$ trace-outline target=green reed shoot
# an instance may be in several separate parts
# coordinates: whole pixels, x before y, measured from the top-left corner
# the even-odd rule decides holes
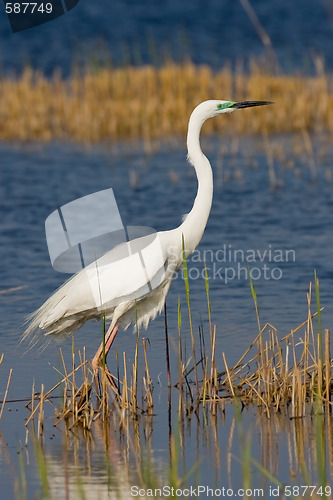
[[[320,486],[324,489],[327,484],[326,465],[326,450],[325,427],[325,418],[322,413],[316,412],[314,416],[315,422],[315,434],[317,467],[318,473],[318,478]],[[331,414],[327,414],[327,418],[331,418]]]
[[[182,321],[181,314],[181,306],[180,297],[178,297],[178,310],[177,314],[178,314],[177,318],[178,326],[178,369],[179,379],[177,384],[179,391],[179,401],[178,408],[179,414],[182,418],[184,405],[183,380],[184,372],[183,354],[182,350],[181,329],[181,325]],[[193,402],[193,397],[192,400]]]
[[[248,274],[251,292],[251,293],[255,308],[258,330],[259,334],[261,331],[261,324],[260,319],[259,308],[256,291],[253,282],[253,280],[251,275],[250,268],[248,268]]]
[[[28,496],[27,493],[27,483],[25,465],[24,458],[23,449],[21,449],[16,453],[18,453],[19,463],[19,472],[18,476],[15,480],[14,486],[15,494],[16,499],[25,500],[27,500]]]
[[[237,425],[238,431],[240,448],[241,456],[241,463],[243,478],[243,486],[244,490],[251,488],[251,435],[249,432],[245,433],[241,412],[241,403],[236,396],[235,401],[235,417]]]
[[[208,315],[209,322],[209,326],[210,336],[212,336],[212,327],[211,310],[209,292],[209,281],[206,263],[204,260],[205,281],[205,285],[207,301]]]
[[[191,338],[192,348],[192,353],[194,369],[196,389],[197,391],[197,395],[199,398],[199,387],[197,369],[196,356],[195,347],[195,343],[193,331],[191,311],[190,302],[190,296],[188,272],[185,250],[184,234],[182,236],[182,251],[183,261],[184,279],[186,296],[188,311]]]
[[[250,270],[248,267],[248,273],[250,285],[251,293],[255,308],[257,324],[258,328],[259,338],[259,344],[261,360],[262,366],[264,366],[264,351],[262,333],[258,302],[257,298],[257,294],[254,285]]]
[[[37,461],[39,475],[42,492],[42,498],[49,498],[50,487],[49,489],[48,471],[46,461],[42,446],[38,440],[34,438],[34,450]]]

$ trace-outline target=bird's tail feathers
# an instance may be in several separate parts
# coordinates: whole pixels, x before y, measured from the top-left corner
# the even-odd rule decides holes
[[[55,341],[61,341],[75,333],[83,324],[88,319],[86,314],[84,318],[79,314],[66,315],[66,299],[72,287],[72,277],[57,290],[35,311],[28,316],[24,324],[27,326],[21,337],[20,343],[28,343],[30,349],[37,344],[49,344],[52,336]]]

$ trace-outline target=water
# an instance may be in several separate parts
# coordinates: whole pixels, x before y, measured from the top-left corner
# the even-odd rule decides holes
[[[19,498],[19,478],[26,474],[28,499],[42,496],[36,457],[38,446],[33,443],[33,424],[29,425],[28,447],[24,424],[30,413],[24,406],[31,393],[33,381],[38,391],[43,383],[47,391],[60,379],[57,370],[62,370],[58,346],[49,346],[40,356],[17,345],[26,316],[42,303],[63,281],[65,276],[53,271],[49,261],[44,232],[44,220],[56,208],[79,197],[110,187],[114,190],[125,225],[145,224],[162,230],[175,227],[191,208],[196,189],[195,173],[186,165],[184,148],[166,146],[148,157],[142,148],[124,143],[111,150],[104,146],[89,148],[67,144],[17,145],[1,143],[0,148],[0,312],[0,352],[5,354],[0,369],[0,400],[6,387],[9,371],[13,369],[7,401],[0,425],[0,480],[2,497]],[[274,161],[277,189],[270,185],[266,154],[259,140],[243,139],[236,155],[229,146],[221,160],[219,137],[204,141],[204,148],[214,165],[215,187],[213,207],[204,237],[189,264],[192,314],[196,333],[201,323],[207,335],[207,303],[202,273],[205,260],[210,278],[210,296],[213,322],[217,325],[217,361],[221,364],[221,351],[225,352],[230,366],[237,361],[257,333],[257,322],[247,274],[251,268],[259,303],[261,323],[271,322],[283,336],[307,318],[307,293],[316,268],[320,283],[324,327],[331,328],[333,316],[332,305],[332,145],[323,138],[314,138],[316,169],[314,173],[305,154],[293,152],[294,138],[270,138],[279,145]],[[88,64],[95,66],[110,61],[116,65],[150,63],[161,64],[167,55],[180,62],[189,56],[197,64],[208,64],[217,69],[228,60],[234,68],[240,61],[266,54],[261,41],[240,3],[217,0],[192,2],[171,0],[158,4],[149,0],[134,2],[129,0],[90,2],[81,0],[76,8],[61,18],[37,28],[12,35],[5,12],[0,17],[0,44],[1,69],[4,74],[20,73],[25,64],[29,64],[49,75],[58,67],[66,77],[74,66]],[[178,433],[177,390],[173,391],[172,412],[168,414],[165,359],[164,318],[158,317],[142,335],[150,338],[149,365],[154,385],[155,415],[152,422],[143,417],[130,434],[138,439],[130,445],[124,432],[112,421],[106,434],[97,424],[92,438],[63,433],[54,426],[54,407],[47,406],[43,445],[50,488],[55,498],[83,498],[74,492],[79,481],[87,498],[115,498],[117,485],[127,499],[130,486],[138,483],[137,454],[144,456],[147,449],[152,448],[155,474],[166,484],[171,432]],[[333,13],[330,1],[301,0],[272,2],[253,0],[252,5],[271,40],[282,70],[313,72],[316,55],[323,56],[328,72],[333,69]],[[242,449],[234,405],[227,405],[224,414],[203,414],[186,420],[182,436],[180,475],[185,475],[201,459],[188,481],[195,486],[200,480],[214,487],[244,485],[238,460]],[[250,405],[242,413],[243,425],[252,435],[252,455],[277,478],[287,484],[294,474],[295,485],[304,483],[297,458],[300,449],[309,450],[310,471],[315,470],[314,423],[310,418],[294,421],[274,416],[270,420]],[[177,338],[177,310],[180,297],[183,318],[182,335],[190,351],[190,343],[183,283],[180,276],[173,283],[167,302],[173,384],[178,379],[173,346]],[[88,323],[75,338],[75,348],[80,351],[85,346],[88,359],[92,357],[100,340],[100,324]],[[116,346],[120,357],[125,350],[128,361],[133,362],[136,336],[128,330],[117,335]],[[70,367],[71,342],[62,345],[66,363]],[[253,471],[253,486],[263,485],[258,471]],[[129,183],[134,171],[138,180],[134,189]],[[114,351],[110,356],[110,365],[115,366]],[[139,371],[143,374],[144,366],[141,359]]]
[[[221,351],[225,352],[230,365],[237,360],[257,334],[257,322],[247,274],[251,268],[259,303],[261,323],[271,322],[283,336],[307,318],[307,292],[315,269],[320,280],[321,302],[325,309],[323,315],[324,327],[331,328],[333,318],[332,299],[333,294],[331,250],[333,245],[332,226],[333,222],[331,173],[332,146],[322,138],[315,139],[316,181],[312,176],[306,156],[298,155],[292,168],[276,157],[274,163],[279,188],[272,189],[269,182],[266,154],[259,139],[244,139],[236,155],[226,152],[222,161],[219,153],[220,137],[203,140],[203,146],[214,167],[215,187],[212,211],[203,239],[189,263],[191,304],[195,330],[202,323],[207,334],[207,306],[204,282],[201,277],[205,260],[210,278],[210,295],[213,321],[217,326],[217,357],[221,364]],[[25,317],[42,303],[63,281],[66,276],[54,271],[50,265],[44,232],[44,220],[57,207],[77,198],[109,187],[113,188],[123,221],[127,225],[148,225],[160,230],[172,228],[179,224],[182,215],[190,210],[197,189],[193,170],[186,162],[184,148],[166,146],[148,157],[140,147],[122,143],[116,151],[101,147],[84,148],[68,144],[31,145],[21,146],[2,144],[0,148],[2,163],[0,173],[0,231],[1,235],[0,262],[1,291],[13,289],[1,294],[0,351],[4,353],[4,360],[0,367],[0,388],[3,393],[10,368],[14,368],[1,428],[0,478],[4,478],[17,467],[17,452],[25,443],[24,421],[29,415],[22,402],[13,401],[29,398],[33,381],[38,389],[43,383],[48,390],[59,380],[54,368],[61,369],[58,346],[49,346],[39,357],[31,350],[22,357],[25,348],[17,346]],[[149,363],[155,389],[156,407],[152,442],[156,459],[162,471],[168,452],[164,318],[158,317],[144,334],[150,338]],[[200,467],[200,477],[210,477],[215,463],[214,454],[205,441],[215,442],[211,430],[204,440],[205,428],[193,423],[192,433],[188,430],[186,436],[187,466],[191,465],[195,456],[203,453],[206,459]],[[183,334],[190,348],[183,281],[180,276],[174,281],[167,301],[169,336],[177,342],[177,303],[180,296],[183,315]],[[44,444],[51,470],[55,470],[53,488],[60,488],[63,471],[58,468],[63,453],[61,434],[52,427],[52,408]],[[100,340],[100,324],[88,323],[75,338],[77,350],[86,345],[87,359],[91,358]],[[128,358],[133,360],[136,337],[128,330],[117,335],[116,346],[119,353],[126,351]],[[90,488],[103,471],[103,450],[93,449]],[[248,426],[253,427],[254,437],[264,436],[256,409],[249,408],[243,416]],[[279,479],[288,477],[288,464],[283,465],[283,450],[289,438],[283,429],[279,445],[281,462],[277,472]],[[38,489],[38,477],[32,461],[27,472],[29,490]],[[277,144],[292,158],[292,142],[287,138],[271,138],[272,144]],[[230,406],[219,425],[227,429],[234,424],[234,409]],[[69,445],[67,460],[70,467],[84,467],[83,463],[72,456]],[[71,341],[63,345],[66,362],[70,363]],[[174,384],[177,378],[177,365],[172,360],[172,377]],[[130,181],[133,170],[137,175],[136,187],[131,187]],[[221,437],[221,450],[226,450],[228,445]],[[237,443],[232,446],[233,453],[239,456]],[[12,493],[12,482],[8,487],[8,499]],[[232,472],[233,479],[238,484],[237,472]],[[260,447],[253,451],[260,459]],[[176,422],[178,413],[173,413],[172,420]]]
[[[196,1],[198,2],[169,0],[160,5],[151,0],[136,2],[125,0],[92,2],[81,0],[77,6],[67,14],[38,28],[12,34],[9,22],[3,11],[0,20],[0,44],[2,69],[6,74],[12,70],[20,72],[23,65],[28,63],[50,74],[58,66],[68,75],[73,63],[80,64],[87,61],[94,64],[105,61],[111,55],[113,63],[120,64],[131,62],[137,64],[148,62],[161,63],[166,54],[178,61],[190,56],[195,63],[206,64],[219,68],[222,63],[229,61],[234,65],[237,61],[260,56],[264,53],[263,44],[240,2],[224,0]],[[333,12],[330,0],[302,0],[271,2],[263,0],[252,0],[252,5],[261,23],[269,36],[282,68],[289,72],[296,68],[313,72],[313,58],[317,55],[322,56],[329,71],[333,66],[333,55],[331,49],[331,41],[333,33]]]

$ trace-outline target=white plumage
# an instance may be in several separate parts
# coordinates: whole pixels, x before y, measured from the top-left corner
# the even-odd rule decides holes
[[[240,102],[216,100],[210,100],[202,103],[194,109],[189,121],[187,140],[188,160],[195,168],[198,182],[198,190],[192,209],[180,226],[173,230],[156,233],[158,245],[151,244],[151,240],[143,240],[148,236],[121,244],[143,249],[144,275],[139,261],[134,256],[125,262],[116,257],[122,254],[123,247],[119,245],[73,276],[65,283],[36,311],[31,316],[29,325],[24,333],[23,339],[42,331],[45,335],[59,337],[73,335],[88,319],[100,319],[102,310],[111,322],[106,338],[106,342],[115,331],[107,350],[109,350],[119,325],[126,329],[131,323],[145,326],[161,312],[175,272],[179,270],[182,264],[182,239],[184,238],[185,256],[189,256],[197,246],[203,234],[211,208],[213,192],[213,178],[210,163],[201,150],[199,138],[202,125],[209,118],[224,113],[229,113],[237,109],[268,104],[268,101],[246,101]],[[100,357],[101,348],[95,356]]]

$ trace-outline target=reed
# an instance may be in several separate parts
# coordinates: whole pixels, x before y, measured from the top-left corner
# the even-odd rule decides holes
[[[12,373],[12,367],[9,372],[7,383],[5,391],[3,398],[1,402],[0,415],[0,421],[1,421],[5,405],[8,394],[9,387],[11,379]],[[2,352],[2,354],[0,357],[0,366],[4,358],[4,354]]]
[[[291,418],[304,417],[308,411],[313,414],[323,411],[324,407],[331,407],[331,399],[330,395],[332,386],[331,371],[330,334],[327,330],[323,341],[319,332],[316,336],[313,323],[315,317],[318,321],[318,331],[321,331],[321,308],[319,298],[319,284],[316,277],[316,283],[317,311],[311,312],[311,297],[312,287],[311,283],[308,298],[308,319],[281,339],[276,330],[271,324],[266,324],[234,367],[229,368],[224,357],[226,375],[220,375],[220,391],[225,390],[228,397],[232,398],[236,395],[244,404],[255,403],[263,407],[268,415],[273,411],[291,411]],[[259,342],[260,347],[257,352],[253,352]],[[252,367],[248,373],[244,374],[248,367]]]
[[[179,400],[178,406],[179,414],[188,417],[201,406],[214,415],[229,400],[244,405],[256,404],[270,417],[276,412],[288,414],[290,418],[304,417],[308,414],[322,413],[331,407],[332,378],[331,371],[330,332],[322,329],[319,282],[315,274],[316,311],[312,310],[312,282],[308,294],[308,314],[306,320],[281,338],[273,325],[267,324],[261,328],[257,295],[252,283],[251,291],[256,310],[259,332],[234,366],[228,366],[226,353],[222,352],[223,370],[218,366],[216,345],[217,329],[211,324],[209,289],[206,282],[206,294],[209,311],[209,342],[205,338],[204,327],[199,328],[199,343],[192,324],[188,283],[186,291],[191,339],[191,351],[188,357],[184,348],[182,337],[183,322],[179,302],[178,311],[178,346],[174,350],[178,358],[178,380],[175,386],[178,390]],[[79,351],[80,363],[76,367],[74,347],[73,348],[71,370],[67,369],[60,349],[63,365],[60,382],[46,393],[43,386],[39,394],[33,393],[30,406],[31,412],[26,425],[38,415],[38,435],[43,433],[45,402],[50,401],[53,393],[60,385],[63,389],[62,407],[56,407],[56,426],[63,422],[69,429],[80,427],[85,431],[90,431],[95,420],[101,418],[106,422],[115,411],[121,417],[122,426],[128,417],[136,419],[141,415],[152,415],[154,406],[153,383],[150,373],[147,349],[147,340],[143,339],[141,348],[139,329],[138,331],[133,363],[128,361],[124,352],[122,375],[117,367],[117,376],[110,376],[102,366],[100,370],[101,379],[98,383],[89,363]],[[139,350],[144,362],[144,373],[140,376],[139,361]],[[168,402],[171,407],[171,391]]]
[[[193,330],[191,310],[190,301],[190,294],[189,283],[187,263],[185,255],[184,235],[182,235],[182,256],[183,260],[184,278],[185,289],[188,311],[189,325],[190,329],[191,339],[192,350],[193,364],[195,380],[197,395],[199,395],[199,386],[197,370],[196,353],[194,334]]]
[[[68,499],[74,488],[77,493],[75,498],[88,498],[93,490],[96,497],[96,479],[89,482],[77,463],[70,465],[70,450],[75,450],[75,457],[79,456],[78,448],[85,449],[84,461],[89,475],[97,448],[105,447],[105,467],[104,490],[115,494],[115,498],[128,498],[130,485],[134,483],[147,490],[158,491],[164,483],[178,489],[196,480],[194,476],[199,467],[199,453],[189,465],[185,458],[186,441],[194,441],[194,434],[209,442],[208,448],[215,449],[216,477],[220,477],[221,471],[230,475],[235,468],[242,471],[242,487],[249,491],[261,482],[267,490],[267,482],[283,490],[282,482],[277,478],[275,461],[282,433],[287,432],[287,444],[290,473],[290,484],[295,484],[290,498],[320,499],[322,490],[329,499],[328,473],[333,471],[332,454],[333,445],[331,423],[331,361],[328,330],[323,330],[322,346],[323,354],[321,358],[317,335],[323,324],[317,315],[321,310],[318,280],[313,288],[311,283],[308,295],[308,315],[305,321],[281,339],[273,325],[264,325],[236,365],[229,367],[226,355],[222,353],[225,371],[219,371],[217,365],[216,326],[207,329],[210,341],[204,340],[204,327],[200,329],[200,346],[194,346],[201,358],[197,364],[199,397],[196,393],[196,381],[189,378],[194,371],[192,353],[187,357],[181,330],[185,327],[178,302],[178,345],[174,352],[178,353],[179,378],[176,389],[179,395],[178,417],[169,420],[169,460],[161,466],[152,448],[151,438],[154,426],[154,403],[153,384],[150,372],[148,344],[138,330],[133,363],[128,359],[129,353],[123,355],[123,370],[117,368],[116,391],[102,366],[100,370],[100,384],[96,386],[93,372],[84,352],[76,354],[73,344],[71,364],[67,367],[62,356],[61,381],[50,391],[33,392],[25,446],[29,447],[29,433],[33,440],[33,450],[37,465],[42,498],[59,498],[59,483],[53,484],[53,470],[63,475],[62,484]],[[55,425],[62,431],[64,450],[59,463],[50,461],[44,450],[44,434],[51,421],[45,416],[46,404],[52,402],[52,395],[60,386],[63,390],[63,397],[55,412]],[[259,462],[252,455],[251,429],[246,429],[242,409],[253,404],[259,407],[256,426],[260,437],[261,457]],[[28,498],[24,456],[20,454],[20,473],[15,482],[16,498]],[[226,401],[233,402],[234,416],[230,429],[224,429],[229,419],[224,419]],[[301,477],[302,490],[295,482],[295,470]],[[314,312],[311,303],[313,289],[316,296],[316,303]],[[141,377],[139,358],[142,355],[144,372]],[[206,284],[207,304],[210,304],[209,288]],[[29,424],[37,419],[37,431]],[[220,441],[229,435],[227,447]],[[320,368],[322,372],[322,384],[318,384]],[[262,336],[262,350],[257,347]],[[194,410],[196,418],[190,419]],[[195,343],[198,338],[194,329]]]
[[[192,468],[182,468],[184,447],[191,422],[191,415],[194,410],[197,417],[193,420],[200,429],[199,434],[208,429],[212,432],[215,449],[219,449],[219,427],[224,420],[225,401],[233,402],[235,410],[234,430],[238,430],[239,460],[236,456],[237,467],[241,466],[244,489],[250,490],[258,479],[253,477],[253,467],[258,470],[262,479],[282,488],[282,484],[275,476],[270,465],[272,458],[265,458],[265,454],[274,449],[274,439],[280,440],[279,425],[291,426],[293,438],[288,440],[288,457],[296,462],[289,466],[300,470],[306,486],[316,484],[316,492],[310,496],[308,491],[301,498],[319,498],[318,491],[327,487],[327,469],[333,469],[326,457],[331,457],[332,445],[330,387],[331,360],[327,330],[323,338],[323,367],[319,364],[320,354],[316,335],[318,315],[321,310],[318,281],[314,288],[316,295],[316,310],[311,309],[312,283],[308,295],[308,318],[282,339],[272,325],[263,326],[252,343],[233,367],[228,366],[226,355],[222,353],[225,371],[218,371],[216,356],[216,326],[212,327],[209,343],[201,338],[199,347],[195,346],[201,358],[197,365],[198,373],[199,397],[196,393],[196,381],[191,381],[189,374],[194,372],[192,352],[186,359],[181,330],[184,326],[179,301],[178,312],[178,329],[179,377],[177,388],[179,396],[178,419],[169,429],[170,449],[170,461],[163,474],[156,467],[149,440],[153,430],[153,390],[146,339],[139,343],[140,335],[138,331],[133,363],[128,360],[128,353],[123,355],[123,377],[115,377],[119,390],[115,390],[102,366],[100,373],[102,379],[99,389],[94,389],[94,376],[89,362],[79,353],[79,365],[75,363],[76,354],[72,356],[72,365],[68,370],[63,360],[61,380],[51,391],[33,394],[32,413],[27,425],[34,419],[38,419],[36,454],[42,491],[48,494],[50,471],[40,445],[43,437],[45,404],[51,401],[52,393],[62,384],[64,395],[62,404],[56,408],[56,427],[63,427],[68,440],[82,434],[85,448],[90,447],[97,432],[100,439],[105,440],[106,457],[109,457],[109,429],[116,429],[119,436],[119,456],[124,456],[124,465],[119,470],[105,458],[110,481],[109,487],[114,491],[123,491],[117,498],[127,498],[128,493],[120,488],[130,483],[134,473],[127,457],[130,449],[139,483],[142,487],[158,489],[169,478],[169,484],[175,487],[183,486],[198,467],[198,459]],[[260,463],[252,457],[250,432],[244,428],[242,408],[254,404],[259,406],[260,431],[263,457]],[[237,433],[231,429],[225,460],[228,468],[235,459],[233,441],[237,438]],[[76,483],[83,499],[86,486],[76,470]],[[141,378],[138,359],[141,351],[144,361],[144,373]],[[20,482],[16,487],[24,493],[24,470],[22,469]],[[318,369],[322,369],[323,379],[319,394]],[[216,458],[216,467],[220,467],[222,458],[219,451]],[[311,446],[314,451],[312,464],[311,453],[304,456],[304,449],[310,450]],[[210,304],[209,291],[206,286],[207,304]],[[141,443],[140,436],[146,436],[146,443]],[[111,448],[118,446],[113,437]],[[262,336],[262,350],[257,347]],[[291,498],[299,498],[298,494],[293,494]],[[72,448],[68,442],[65,449]],[[141,402],[139,395],[141,387],[142,393]],[[72,475],[68,469],[66,477]],[[200,335],[205,336],[202,327]]]
[[[63,498],[88,498],[94,493],[95,498],[104,498],[103,492],[107,492],[111,498],[128,498],[131,485],[136,484],[146,490],[158,491],[165,484],[175,488],[185,487],[189,484],[195,486],[196,473],[200,466],[200,455],[193,457],[193,438],[205,441],[216,453],[214,464],[220,482],[227,472],[230,477],[228,481],[229,488],[242,472],[242,487],[249,498],[253,498],[248,491],[255,488],[268,492],[269,485],[279,487],[281,497],[285,487],[277,477],[279,460],[284,435],[289,436],[286,443],[290,478],[283,483],[293,485],[289,497],[308,499],[330,498],[325,467],[333,467],[325,462],[332,445],[332,435],[323,415],[309,416],[302,419],[292,419],[280,413],[273,414],[269,420],[263,413],[258,413],[256,424],[261,449],[260,458],[254,458],[252,432],[244,418],[243,405],[238,399],[228,412],[235,415],[226,421],[222,412],[213,415],[201,406],[195,419],[188,418],[184,429],[178,420],[174,418],[169,434],[169,457],[161,461],[152,448],[150,437],[153,433],[154,424],[152,418],[134,419],[129,411],[124,421],[118,412],[114,411],[106,423],[97,418],[88,434],[80,433],[78,426],[68,433],[66,426],[63,433],[63,452],[51,456],[32,429],[30,436],[33,446],[33,454],[36,459],[42,498]],[[24,455],[22,450],[20,458],[20,476],[16,480],[17,498],[28,498]],[[191,461],[184,451],[190,442]],[[99,464],[93,473],[96,458]],[[228,435],[228,443],[224,445]],[[151,492],[147,497],[153,497]]]
[[[64,79],[59,71],[55,71],[52,77],[48,78],[39,71],[28,67],[17,77],[2,76],[0,80],[0,92],[7,97],[2,100],[0,108],[0,140],[36,141],[69,140],[90,143],[109,141],[115,142],[124,139],[142,139],[148,149],[154,141],[185,135],[189,114],[199,102],[210,98],[239,99],[267,99],[277,102],[263,112],[251,111],[251,128],[247,112],[237,113],[227,119],[210,121],[204,126],[204,133],[220,132],[225,134],[302,132],[304,145],[309,153],[309,165],[312,175],[316,174],[311,152],[311,141],[308,134],[313,131],[333,131],[333,104],[332,75],[326,74],[320,60],[316,62],[317,72],[313,75],[289,75],[267,69],[255,61],[251,62],[248,70],[232,70],[229,65],[214,69],[204,65],[198,66],[189,61],[179,64],[170,61],[159,67],[150,66],[88,69],[81,74],[75,73]]]

